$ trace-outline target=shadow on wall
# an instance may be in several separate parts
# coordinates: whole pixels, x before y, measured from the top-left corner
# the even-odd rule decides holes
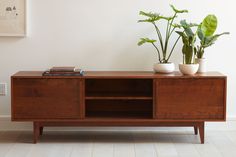
[[[20,37],[6,36],[0,36],[0,43],[2,44],[6,44],[7,42],[7,44],[11,43],[15,43],[21,40],[25,39],[25,37]]]

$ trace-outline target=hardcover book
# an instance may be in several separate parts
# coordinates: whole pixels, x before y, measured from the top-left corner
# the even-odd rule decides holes
[[[44,72],[43,72],[42,76],[83,76],[83,72],[84,74],[83,70],[79,69],[80,68],[70,67],[52,67],[52,68],[47,70]]]

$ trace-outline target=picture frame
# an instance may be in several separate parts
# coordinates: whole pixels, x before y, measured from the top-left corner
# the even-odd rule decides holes
[[[25,37],[27,33],[27,0],[0,0],[0,36]]]

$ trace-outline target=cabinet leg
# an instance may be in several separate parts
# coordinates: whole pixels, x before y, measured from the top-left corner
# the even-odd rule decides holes
[[[37,122],[33,122],[34,133],[34,137],[33,142],[36,144],[38,140],[38,138],[40,134],[40,130],[39,123]]]
[[[194,126],[194,134],[197,135],[198,135],[198,127],[196,126]]]
[[[43,127],[40,127],[40,135],[43,135]]]
[[[201,122],[199,126],[199,132],[201,143],[202,144],[204,144],[204,135],[205,137],[204,133],[204,129],[205,123],[203,122]]]

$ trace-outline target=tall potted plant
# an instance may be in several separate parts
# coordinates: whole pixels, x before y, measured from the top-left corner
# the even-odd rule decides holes
[[[183,64],[179,64],[179,68],[182,73],[186,75],[192,75],[196,73],[198,69],[199,66],[200,65],[195,63],[195,55],[194,55],[196,51],[195,45],[197,33],[197,30],[196,32],[192,32],[194,31],[190,28],[195,27],[199,25],[195,24],[187,23],[186,20],[181,20],[179,27],[182,27],[183,29],[183,31],[175,31],[182,37],[183,45],[182,49],[183,59]]]
[[[176,19],[178,14],[185,13],[189,12],[186,10],[180,10],[176,9],[173,5],[170,5],[173,11],[173,15],[169,17],[160,15],[159,13],[149,13],[142,11],[140,11],[140,15],[145,16],[148,18],[146,19],[137,21],[140,22],[144,22],[151,23],[154,27],[157,34],[157,40],[153,39],[145,38],[141,38],[138,44],[139,46],[145,44],[143,43],[148,43],[152,45],[156,49],[159,63],[154,64],[154,71],[156,72],[165,73],[169,73],[173,72],[175,68],[173,63],[169,62],[169,60],[180,38],[180,36],[177,38],[173,45],[171,49],[169,47],[169,43],[170,39],[173,34],[173,33],[177,27],[174,23],[175,19]],[[164,33],[163,35],[157,25],[157,23],[161,21],[162,20],[166,21],[166,29]],[[158,41],[158,45],[157,47],[157,43]]]
[[[199,26],[197,32],[198,37],[200,41],[200,45],[198,47],[197,45],[196,54],[196,62],[200,63],[199,64],[199,67],[198,72],[200,72],[201,73],[206,71],[205,64],[206,60],[205,62],[204,53],[206,48],[209,47],[214,44],[214,43],[220,36],[225,34],[229,34],[229,32],[225,32],[220,34],[214,34],[217,28],[218,23],[217,21],[217,17],[214,15],[207,15]]]

